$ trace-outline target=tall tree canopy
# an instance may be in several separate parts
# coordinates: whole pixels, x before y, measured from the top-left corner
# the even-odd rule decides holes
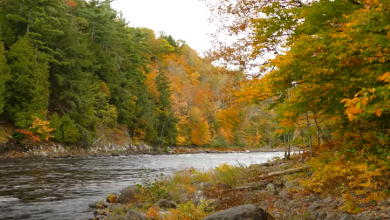
[[[252,79],[246,83],[242,84],[242,88],[236,94],[241,102],[258,103],[273,97],[275,110],[283,132],[288,132],[292,129],[297,129],[305,124],[310,133],[316,130],[319,137],[318,145],[322,141],[329,142],[333,139],[351,140],[361,148],[374,151],[384,148],[388,143],[380,140],[390,135],[388,107],[389,57],[388,49],[389,43],[389,12],[390,2],[383,0],[347,0],[331,1],[327,0],[307,1],[260,0],[256,1],[219,1],[203,0],[209,5],[213,12],[211,19],[219,25],[218,34],[224,33],[233,37],[234,43],[221,41],[216,37],[215,51],[211,54],[214,60],[222,60],[229,64],[251,69]],[[348,146],[356,146],[347,141]],[[314,123],[315,129],[310,125]],[[361,144],[367,142],[372,144]]]
[[[278,143],[273,135],[277,128],[266,129],[264,125],[273,126],[270,119],[265,119],[264,106],[254,106],[248,108],[243,104],[238,103],[234,92],[245,79],[242,71],[232,71],[222,67],[214,67],[208,57],[203,58],[183,41],[161,31],[157,36],[152,29],[129,27],[123,16],[111,7],[111,0],[2,0],[0,5],[0,117],[2,122],[15,124],[17,128],[28,130],[39,136],[41,140],[51,138],[56,141],[68,143],[78,142],[89,145],[104,139],[108,141],[129,140],[121,136],[129,135],[134,144],[142,140],[157,145],[259,146],[268,143]],[[37,132],[43,130],[47,133],[43,134]]]

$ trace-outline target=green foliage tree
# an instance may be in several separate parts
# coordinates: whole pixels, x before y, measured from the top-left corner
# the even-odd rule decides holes
[[[170,97],[172,91],[170,87],[170,83],[169,79],[163,71],[158,74],[156,81],[157,89],[160,95],[159,100],[157,104],[157,111],[156,115],[157,121],[155,130],[158,132],[158,144],[163,145],[168,145],[176,143],[176,139],[177,133],[176,125],[178,121],[176,117],[173,115]]]
[[[67,113],[66,115],[62,116],[61,120],[62,122],[61,131],[62,129],[63,134],[62,141],[69,143],[76,142],[79,140],[80,135],[79,130],[74,122],[74,119],[73,121]]]
[[[11,77],[7,84],[7,95],[8,97],[6,107],[7,112],[14,122],[19,128],[28,128],[31,124],[33,120],[33,116],[40,118],[45,118],[49,99],[49,84],[48,79],[49,73],[48,69],[49,67],[47,63],[38,59],[37,49],[34,48],[29,36],[19,37],[19,40],[13,45],[11,47],[7,54],[8,61],[11,69]]]
[[[63,133],[61,129],[62,122],[61,119],[56,112],[50,116],[50,127],[54,129],[52,132],[52,133],[54,140],[58,141],[62,141],[63,135]]]
[[[100,82],[94,86],[94,89],[95,95],[93,99],[93,109],[95,117],[97,117],[99,122],[97,123],[99,124],[104,128],[113,128],[116,126],[118,114],[115,106],[109,104],[110,94],[109,88],[107,86],[104,82]]]
[[[54,113],[54,114],[50,116],[50,126],[55,129],[52,133],[54,137],[54,140],[67,143],[73,143],[78,141],[80,137],[80,133],[79,130],[74,122],[74,120],[72,120],[68,114],[63,115],[60,119],[57,113]]]
[[[8,80],[9,76],[9,68],[7,64],[4,47],[2,42],[0,42],[0,115],[2,114],[4,106],[5,106],[6,94],[6,81]]]

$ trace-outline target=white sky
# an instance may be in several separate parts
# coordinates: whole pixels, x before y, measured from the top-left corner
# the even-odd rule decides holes
[[[164,31],[167,35],[171,35],[175,40],[180,39],[184,40],[189,46],[197,51],[201,55],[203,51],[211,48],[211,39],[206,33],[212,33],[213,29],[207,20],[210,14],[209,9],[204,4],[204,3],[197,0],[115,0],[112,4],[113,8],[118,11],[122,11],[125,18],[130,24],[128,25],[135,27],[146,27],[154,30],[157,36],[159,31]]]

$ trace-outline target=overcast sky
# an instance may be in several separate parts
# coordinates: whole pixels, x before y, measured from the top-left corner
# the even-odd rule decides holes
[[[115,0],[112,4],[112,6],[115,10],[123,12],[124,16],[130,24],[130,26],[137,27],[144,27],[152,29],[158,34],[159,31],[163,31],[175,39],[181,39],[187,42],[191,48],[195,49],[198,53],[202,54],[202,52],[210,48],[210,43],[211,39],[205,34],[212,32],[212,30],[207,20],[210,13],[204,3],[197,0]]]

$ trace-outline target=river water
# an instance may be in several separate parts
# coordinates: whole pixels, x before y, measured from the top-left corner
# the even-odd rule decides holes
[[[245,153],[211,154],[167,155],[159,155],[155,156],[145,155],[83,159],[50,159],[28,160],[12,160],[0,161],[0,219],[43,219],[41,220],[78,219],[84,217],[92,217],[91,211],[88,207],[88,203],[102,200],[109,193],[119,193],[121,189],[131,185],[141,183],[141,174],[153,176],[163,173],[170,174],[174,171],[190,167],[205,171],[222,163],[235,164],[239,163],[247,165],[254,163],[263,163],[276,156],[282,157],[283,153],[277,152],[267,153]]]

